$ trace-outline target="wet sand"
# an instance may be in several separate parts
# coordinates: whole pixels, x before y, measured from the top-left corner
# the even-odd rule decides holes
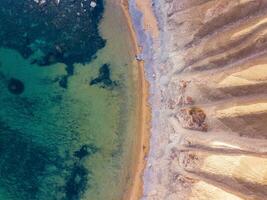
[[[138,81],[139,85],[138,86],[140,93],[137,100],[138,102],[138,128],[139,140],[136,145],[135,158],[133,169],[133,174],[131,182],[130,188],[126,191],[123,199],[128,200],[137,200],[141,198],[143,193],[143,174],[146,164],[146,157],[148,153],[149,148],[150,128],[151,111],[148,102],[148,96],[149,86],[147,81],[145,77],[145,73],[144,62],[140,61],[138,63],[138,76],[139,80]],[[128,27],[131,34],[132,41],[136,55],[141,53],[141,48],[138,43],[136,33],[134,29],[132,24],[132,20],[130,15],[129,10],[128,0],[121,0],[120,3],[127,21]]]

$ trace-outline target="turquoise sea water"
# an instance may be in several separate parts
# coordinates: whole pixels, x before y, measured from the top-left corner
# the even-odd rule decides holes
[[[0,200],[76,200],[80,199],[99,200],[120,200],[127,185],[131,172],[127,170],[136,139],[133,133],[136,114],[136,105],[135,101],[137,94],[135,83],[136,79],[134,72],[133,53],[131,49],[130,38],[122,13],[116,1],[104,2],[97,0],[97,8],[91,8],[88,1],[61,1],[59,5],[51,0],[43,4],[30,0],[1,0],[0,5],[0,100],[1,104],[0,113]]]

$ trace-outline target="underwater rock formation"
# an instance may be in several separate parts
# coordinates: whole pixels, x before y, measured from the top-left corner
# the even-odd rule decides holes
[[[91,156],[91,155],[96,153],[98,150],[98,149],[95,145],[91,144],[87,145],[84,145],[78,150],[74,152],[74,156],[80,159],[80,160],[85,157],[87,156]]]
[[[42,1],[24,0],[15,1],[9,0],[2,0],[0,6],[0,47],[15,49],[25,58],[30,59],[32,63],[42,66],[46,66],[60,62],[66,64],[66,68],[68,75],[73,75],[73,63],[85,63],[90,61],[95,55],[97,51],[105,46],[105,40],[99,35],[98,25],[102,17],[104,9],[104,4],[103,0],[98,0],[97,5],[93,9],[90,5],[90,1],[83,0],[69,1],[61,1],[57,3],[53,0]]]
[[[73,200],[80,199],[81,194],[83,193],[86,188],[88,181],[89,172],[88,171],[84,166],[77,164],[75,164],[71,171],[71,173],[68,179],[67,180],[65,188],[66,195],[66,199],[69,200]]]
[[[23,93],[24,89],[24,85],[23,82],[17,79],[13,78],[11,78],[8,82],[8,90],[13,94],[19,95],[19,94]]]
[[[60,137],[47,143],[43,137],[43,141],[36,139],[36,135],[42,137],[42,129],[29,128],[27,123],[23,123],[24,127],[16,126],[20,123],[18,119],[14,121],[13,127],[9,126],[4,117],[1,117],[0,120],[0,175],[0,183],[1,191],[4,190],[12,199],[31,200],[76,200],[81,198],[84,193],[90,186],[90,182],[92,173],[84,163],[85,159],[89,159],[90,157],[98,152],[99,148],[92,144],[85,144],[80,148],[74,152],[70,149],[65,149],[63,154],[59,152],[60,146],[53,144],[53,142],[58,142]],[[32,109],[33,103],[29,102],[30,105],[26,105],[26,99],[22,99],[23,105],[19,105],[21,110],[25,110]],[[20,115],[33,121],[37,120],[32,112],[30,116],[21,113]],[[57,138],[60,135],[57,131],[56,125],[52,125]],[[69,133],[64,135],[64,142],[68,142]],[[33,130],[37,133],[25,132],[27,130]],[[9,109],[10,113],[13,114],[12,109]],[[35,133],[35,138],[30,135]],[[46,124],[46,128],[49,129],[49,125]],[[7,113],[5,117],[8,118]],[[49,130],[46,134],[49,134]]]
[[[105,88],[112,88],[112,87],[117,85],[117,82],[116,81],[112,81],[110,76],[111,76],[110,68],[109,64],[105,64],[101,66],[99,70],[99,74],[98,77],[90,81],[90,85],[100,85],[100,87]]]

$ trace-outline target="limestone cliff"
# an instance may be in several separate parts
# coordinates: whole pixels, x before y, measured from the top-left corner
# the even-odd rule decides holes
[[[157,147],[166,149],[161,151],[155,151],[155,155],[150,157],[149,182],[144,199],[156,200],[267,200],[267,194],[267,38],[267,0],[159,0],[156,9],[161,27],[161,46],[157,80],[161,96],[158,131],[162,139],[164,135],[169,139],[165,140],[156,139]]]

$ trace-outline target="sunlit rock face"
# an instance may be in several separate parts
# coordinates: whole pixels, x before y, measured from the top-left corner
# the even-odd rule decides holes
[[[172,142],[172,148],[168,156],[170,169],[165,186],[171,188],[165,199],[214,200],[260,200],[267,199],[267,85],[267,0],[242,0],[238,1],[228,0],[161,0],[164,15],[162,13],[163,36],[165,43],[164,55],[169,59],[165,64],[165,69],[175,73],[167,74],[170,79],[165,94],[168,98],[168,110],[171,114],[169,121],[171,127],[175,130]],[[201,121],[205,126],[205,130],[198,128],[190,128],[198,126],[193,116],[182,120],[180,116],[186,111],[194,108],[201,109],[205,114],[206,118]],[[187,99],[191,99],[188,104]]]

